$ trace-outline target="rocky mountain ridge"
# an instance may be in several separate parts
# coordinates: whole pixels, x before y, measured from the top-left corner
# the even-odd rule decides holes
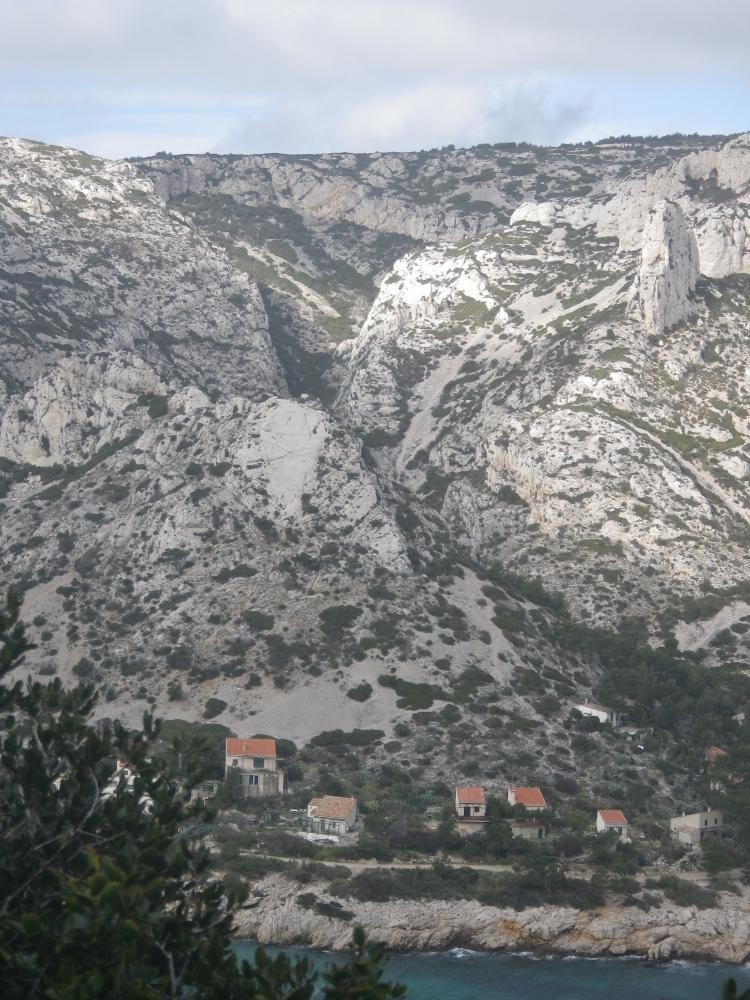
[[[570,756],[570,735],[539,701],[545,691],[558,706],[594,689],[599,665],[557,642],[554,607],[529,600],[499,567],[563,593],[575,616],[653,637],[673,635],[692,649],[704,646],[724,662],[743,655],[750,459],[745,352],[748,336],[747,215],[750,141],[742,136],[715,146],[618,142],[548,151],[527,147],[321,157],[163,157],[117,164],[19,139],[0,142],[0,453],[3,499],[2,571],[23,588],[39,646],[26,665],[33,674],[99,678],[109,691],[100,711],[135,721],[146,706],[185,718],[214,717],[236,729],[280,732],[302,743],[326,730],[369,731],[376,744],[421,708],[433,776],[461,771],[437,735],[446,725],[501,782],[521,775],[521,763],[496,759],[497,727],[471,716],[498,706],[508,748],[532,741],[538,764]],[[685,603],[707,598],[711,615],[682,622]]]

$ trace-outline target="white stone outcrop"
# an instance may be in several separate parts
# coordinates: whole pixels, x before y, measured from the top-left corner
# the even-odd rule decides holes
[[[750,271],[750,217],[746,209],[734,206],[726,208],[722,207],[710,213],[696,233],[699,251],[701,273],[712,278],[722,278],[731,274]]]
[[[699,273],[698,249],[694,233],[688,229],[681,209],[674,203],[663,200],[654,205],[646,220],[643,233],[640,267],[638,277],[639,301],[644,324],[649,334],[656,335],[684,320],[691,311],[690,296],[695,288]]]
[[[167,394],[167,387],[151,368],[137,355],[119,354],[63,358],[59,365],[42,374],[26,394],[10,398],[4,412],[0,412],[0,456],[18,463],[40,467],[81,464],[102,446],[143,426],[147,421],[148,397]]]
[[[547,227],[555,226],[559,211],[559,205],[551,202],[523,202],[512,214],[510,220],[510,226],[523,222],[535,223]]]
[[[255,907],[243,910],[236,917],[235,936],[250,937],[265,944],[306,945],[322,949],[345,949],[351,940],[351,928],[355,923],[363,926],[372,942],[381,942],[394,951],[422,951],[445,950],[458,946],[486,950],[534,950],[539,952],[598,957],[632,954],[653,960],[700,958],[742,964],[750,955],[750,902],[746,892],[740,896],[724,895],[716,908],[702,910],[692,907],[665,902],[647,911],[613,904],[586,911],[562,906],[536,906],[521,910],[489,906],[470,900],[392,900],[386,903],[361,902],[346,898],[334,900],[352,915],[349,921],[325,917],[296,903],[300,887],[280,876],[269,876],[255,887],[259,900]],[[324,900],[331,898],[322,885],[306,886]]]

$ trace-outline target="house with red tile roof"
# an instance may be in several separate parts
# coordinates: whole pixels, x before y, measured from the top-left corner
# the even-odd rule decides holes
[[[457,816],[463,818],[469,818],[473,817],[480,818],[486,816],[486,798],[483,789],[479,786],[460,786],[455,788],[455,807]]]
[[[620,840],[624,842],[629,842],[631,838],[632,829],[622,811],[615,809],[601,809],[597,811],[596,820],[596,828],[598,833],[607,833],[613,831],[617,832]]]
[[[262,736],[249,738],[227,738],[225,745],[225,770],[227,777],[233,769],[239,771],[243,795],[250,797],[260,797],[286,793],[286,778],[284,772],[279,768],[275,738]]]
[[[507,799],[510,804],[523,806],[528,811],[541,811],[548,808],[546,801],[539,787],[512,786],[508,788]]]
[[[356,798],[328,795],[310,799],[307,809],[307,815],[304,820],[305,827],[309,833],[326,835],[338,838],[354,828],[357,818],[357,802]]]
[[[487,804],[484,790],[479,786],[457,786],[454,793],[454,801],[458,832],[463,835],[472,835],[480,831],[482,825],[489,822],[486,814]]]

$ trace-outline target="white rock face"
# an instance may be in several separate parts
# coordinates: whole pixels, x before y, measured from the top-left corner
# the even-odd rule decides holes
[[[554,226],[558,216],[559,210],[559,205],[548,202],[537,203],[533,202],[524,202],[515,210],[511,216],[509,224],[512,226],[521,222],[528,222],[535,223],[548,227]]]
[[[660,201],[650,211],[644,227],[639,275],[639,295],[641,311],[646,329],[650,335],[659,335],[669,328],[684,320],[690,312],[690,295],[694,291],[699,272],[698,250],[695,235],[688,229],[681,209],[674,203]]]
[[[703,910],[666,903],[645,913],[634,907],[611,905],[586,912],[563,906],[538,906],[520,910],[487,906],[471,900],[430,901],[420,900],[392,900],[384,904],[345,899],[337,900],[366,931],[370,940],[383,943],[392,951],[434,951],[460,947],[487,950],[530,951],[599,957],[631,954],[658,961],[691,958],[743,964],[750,954],[750,902],[745,892],[739,897],[724,895],[716,908]],[[260,898],[254,907],[242,910],[235,925],[235,935],[281,945],[307,945],[315,948],[344,950],[350,944],[350,927],[342,920],[324,917],[298,904],[299,886],[276,875],[263,880],[258,887]],[[310,889],[322,899],[330,899],[324,885],[314,884]]]
[[[735,207],[728,209],[720,208],[709,214],[696,234],[699,251],[701,273],[711,278],[722,278],[735,273],[747,273],[750,269],[750,215],[747,210]]]
[[[90,458],[95,450],[112,441],[124,437],[147,422],[146,408],[150,397],[166,395],[167,387],[140,357],[133,355],[100,354],[62,360],[58,366],[45,372],[22,397],[13,396],[0,416],[0,454],[15,462],[39,467],[78,464]]]
[[[349,357],[350,368],[339,399],[340,412],[376,438],[378,462],[418,496],[427,494],[455,533],[480,557],[543,577],[550,589],[563,591],[581,614],[612,623],[618,614],[651,616],[659,602],[700,587],[700,572],[715,580],[740,579],[748,568],[741,546],[723,546],[722,537],[742,534],[750,516],[744,485],[747,430],[741,411],[748,396],[745,355],[750,336],[744,284],[697,289],[699,264],[696,240],[679,205],[661,199],[648,214],[639,256],[604,236],[564,223],[565,205],[553,217],[536,204],[521,206],[510,227],[455,248],[446,245],[403,259],[383,286]]]
[[[33,670],[58,664],[66,681],[79,657],[91,654],[114,697],[101,711],[139,717],[147,690],[161,711],[199,719],[207,696],[228,702],[222,722],[272,731],[280,723],[302,741],[324,728],[391,728],[402,710],[376,677],[392,668],[408,679],[447,686],[470,665],[503,685],[529,654],[562,673],[572,666],[513,592],[489,600],[464,557],[543,580],[548,589],[564,591],[576,615],[605,625],[638,616],[655,629],[659,616],[709,583],[721,590],[750,578],[748,549],[750,433],[747,140],[694,149],[617,144],[577,150],[493,149],[308,157],[170,157],[135,164],[113,164],[70,151],[10,140],[0,142],[0,501],[3,505],[0,571],[25,586],[32,615],[60,623],[32,656]],[[331,636],[320,613],[343,605],[355,619]],[[373,683],[372,697],[361,704],[346,696],[352,681]],[[190,695],[184,705],[170,704],[165,687],[178,678]],[[514,710],[536,717],[532,702],[508,694]],[[525,621],[520,634],[508,638],[505,619]],[[434,750],[435,781],[446,761]],[[138,650],[160,650],[146,666]]]
[[[225,251],[196,232],[187,219],[169,210],[155,193],[152,182],[129,164],[108,162],[71,150],[63,150],[28,141],[0,139],[0,216],[6,224],[0,233],[0,256],[3,266],[0,324],[3,340],[0,375],[28,388],[44,369],[64,356],[99,351],[138,355],[153,369],[214,392],[234,391],[259,396],[286,392],[284,379],[269,339],[267,315],[257,286],[239,269],[231,266]]]

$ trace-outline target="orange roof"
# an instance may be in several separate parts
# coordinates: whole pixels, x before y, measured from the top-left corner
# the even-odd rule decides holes
[[[248,739],[236,738],[228,738],[226,741],[226,755],[229,757],[239,757],[243,756],[260,757],[276,757],[276,740],[272,738],[257,737]]]
[[[515,803],[520,805],[546,808],[547,804],[539,787],[512,787],[511,790],[515,799]]]
[[[486,805],[486,799],[483,789],[479,786],[466,786],[464,787],[456,787],[456,798],[459,803],[470,805]]]
[[[728,755],[727,751],[717,746],[705,748],[705,758],[710,764],[714,764],[720,758]]]
[[[603,822],[609,825],[614,825],[625,826],[629,825],[627,820],[622,811],[611,809],[605,809],[601,810],[598,810],[598,814],[601,818]]]
[[[308,805],[308,815],[326,819],[343,820],[347,818],[353,806],[356,806],[356,799],[348,797],[343,797],[327,795],[320,798],[313,798]]]

